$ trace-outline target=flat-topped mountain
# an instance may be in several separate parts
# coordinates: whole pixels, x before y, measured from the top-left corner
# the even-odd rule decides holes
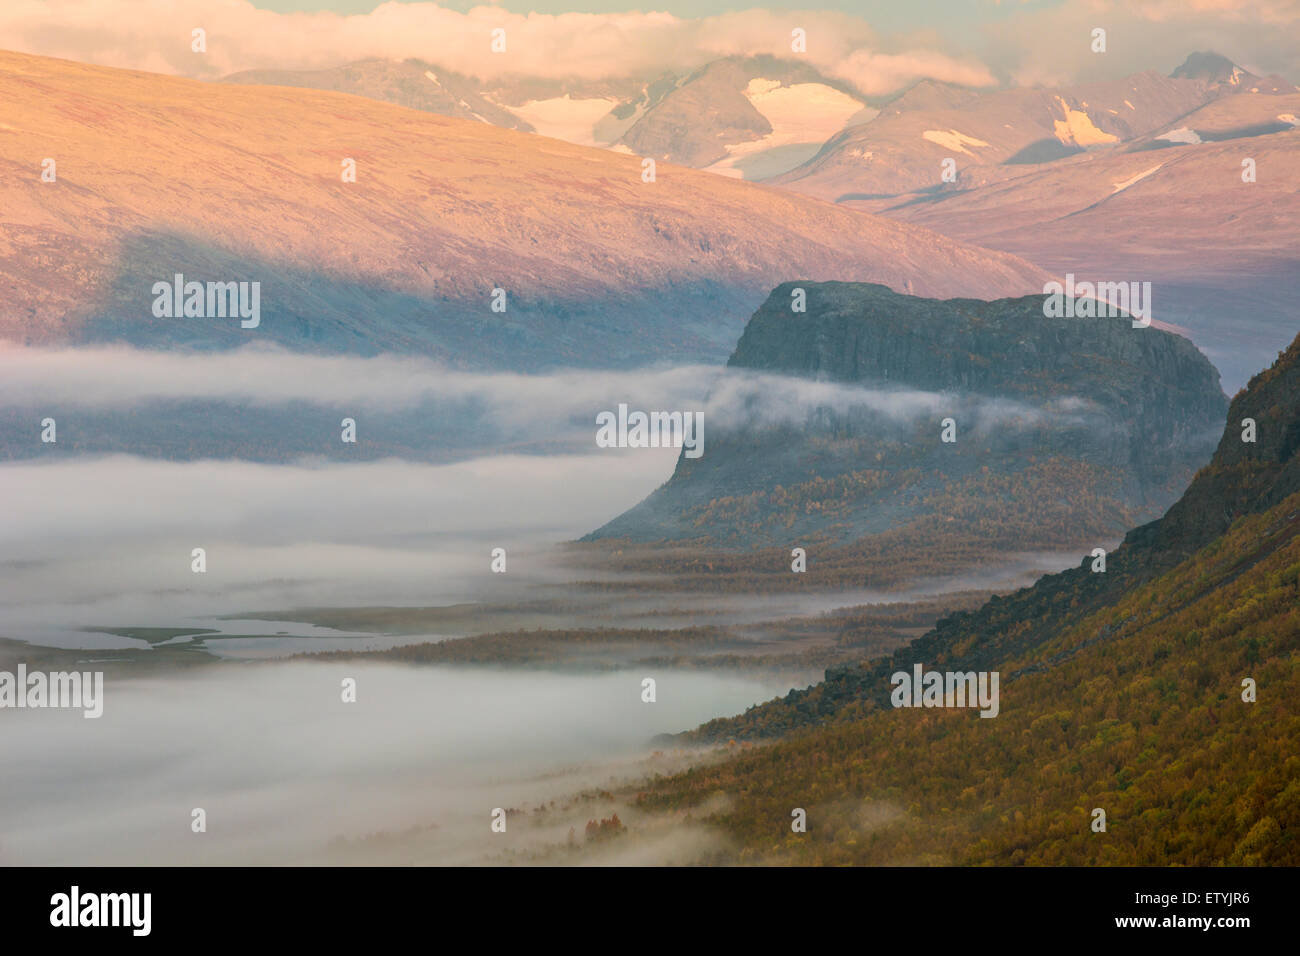
[[[1042,295],[992,301],[922,299],[872,284],[789,282],[777,287],[749,322],[706,408],[706,446],[701,458],[681,457],[671,479],[643,502],[588,537],[687,542],[719,548],[795,547],[815,539],[827,545],[869,550],[878,538],[916,554],[933,545],[935,555],[962,541],[960,552],[1065,547],[1112,538],[1170,505],[1212,451],[1227,405],[1214,368],[1188,340],[1155,327],[1134,328],[1131,317],[1047,318]],[[791,311],[798,289],[806,295],[807,312]]]

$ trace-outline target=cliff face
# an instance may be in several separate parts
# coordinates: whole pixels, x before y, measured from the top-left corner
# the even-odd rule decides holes
[[[711,416],[705,454],[697,460],[682,458],[672,478],[650,498],[592,535],[647,540],[699,538],[713,545],[743,548],[792,543],[793,536],[814,534],[839,543],[936,519],[948,524],[943,534],[995,537],[997,523],[1042,518],[1040,531],[1024,548],[1119,533],[1164,511],[1211,452],[1228,407],[1214,367],[1187,339],[1155,328],[1133,328],[1130,318],[1046,318],[1041,295],[991,301],[968,299],[937,300],[901,295],[877,284],[789,282],[777,287],[750,320],[731,358],[719,392],[735,391],[735,381],[753,381],[751,405],[763,405],[762,393],[784,407],[782,415],[736,414],[734,400]],[[814,386],[832,391],[835,399],[791,399]],[[941,442],[941,422],[948,417],[956,422],[956,442]],[[806,296],[806,312],[792,312],[792,294],[801,288]]]
[[[1134,330],[1130,319],[1113,317],[1062,319],[1045,318],[1041,294],[1000,300],[922,298],[898,293],[876,283],[794,281],[778,285],[748,323],[727,365],[850,382],[899,382],[910,387],[1026,395],[1060,390],[1116,396],[1126,401],[1145,396],[1164,398],[1160,411],[1170,411],[1187,398],[1197,402],[1186,414],[1223,413],[1223,400],[1214,368],[1189,340],[1154,329]],[[791,312],[792,292],[805,289],[807,312]],[[1121,376],[1125,367],[1144,372],[1140,379]]]
[[[1029,400],[1071,397],[1092,401],[1123,416],[1131,423],[1130,465],[1152,481],[1167,457],[1186,458],[1177,449],[1190,443],[1205,447],[1207,428],[1217,431],[1226,408],[1217,371],[1189,340],[1151,328],[1135,330],[1129,317],[1052,319],[1044,316],[1042,295],[992,301],[973,299],[936,300],[900,295],[878,284],[788,282],[777,288],[750,321],[727,365],[842,382],[899,385],[914,389],[963,392]],[[806,290],[807,313],[792,313],[790,303],[794,288]]]
[[[1240,516],[1263,512],[1300,490],[1300,360],[1300,336],[1278,358],[1274,365],[1252,378],[1247,387],[1233,398],[1222,437],[1210,464],[1199,473],[1186,492],[1160,520],[1129,533],[1125,544],[1134,554],[1163,555],[1166,562],[1189,554],[1224,532]],[[1247,418],[1254,423],[1254,441],[1244,441]]]

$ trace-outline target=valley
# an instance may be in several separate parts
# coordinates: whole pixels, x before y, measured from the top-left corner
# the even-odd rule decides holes
[[[838,10],[797,25],[736,10],[714,17],[453,11],[395,3],[348,16],[300,11],[301,48],[247,47],[252,32],[212,27],[212,54],[108,45],[81,60],[0,18],[0,111],[0,766],[0,864],[26,866],[1295,866],[1299,861],[1300,339],[1296,339],[1299,96],[1270,28],[1243,59],[1240,18],[1221,32],[1227,55],[1188,51],[1214,30],[1173,31],[1149,57],[1115,11],[1114,54],[1006,60],[1014,34],[977,45],[967,19],[879,44],[865,20]],[[94,677],[94,720],[58,703],[18,708],[13,673]],[[393,26],[433,16],[473,48],[420,43]],[[239,2],[219,11],[282,32],[288,16]],[[990,11],[997,27],[1069,14],[1071,10]],[[635,34],[646,49],[599,70]]]

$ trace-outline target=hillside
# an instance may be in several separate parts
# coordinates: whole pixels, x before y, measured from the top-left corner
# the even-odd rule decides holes
[[[3,52],[0,56],[0,97],[7,105],[0,133],[0,339],[36,344],[124,341],[141,346],[217,348],[268,340],[316,352],[418,352],[468,366],[525,369],[559,365],[622,366],[665,358],[724,358],[749,313],[790,270],[818,278],[867,279],[926,294],[1005,295],[1041,287],[1044,275],[1015,257],[973,249],[926,230],[714,175],[661,165],[654,183],[643,182],[640,159],[332,92],[201,82]],[[228,321],[153,318],[151,285],[178,273],[193,281],[261,281],[261,326],[253,331]],[[41,182],[41,157],[57,159],[57,182]],[[508,293],[508,312],[490,311],[493,288]],[[342,162],[356,159],[356,183],[342,182]]]
[[[1242,518],[1273,509],[1300,491],[1300,354],[1300,338],[1278,360],[1232,400],[1218,449],[1175,503],[1159,519],[1128,531],[1121,546],[1108,555],[1105,574],[1092,573],[1089,558],[1075,568],[1041,578],[1034,586],[991,601],[979,611],[940,619],[934,630],[900,653],[898,661],[919,659],[958,666],[996,667],[1045,645],[1055,629],[1076,623],[1085,612],[1104,610],[1185,561],[1194,560]],[[879,702],[879,680],[897,661],[882,661],[828,674],[827,681],[789,700],[804,717],[798,718],[779,701],[771,707],[786,714],[788,727],[803,722],[803,718],[826,719],[842,704],[866,694]],[[1256,419],[1258,442],[1242,443],[1242,419]]]
[[[1030,167],[1088,151],[1115,149],[1152,134],[1219,99],[1265,100],[1296,93],[1295,86],[1278,77],[1257,78],[1215,54],[1194,54],[1168,78],[1151,70],[1120,79],[1059,88],[1018,88],[979,92],[925,80],[887,105],[870,121],[834,135],[809,161],[772,180],[795,190],[835,201],[870,200],[945,187],[940,166],[948,158],[962,171],[987,167]]]
[[[1124,142],[1154,130],[1202,106],[1220,94],[1215,87],[1201,79],[1172,79],[1150,71],[1126,79],[1062,89],[1010,89],[951,99],[950,103],[930,92],[886,106],[873,121],[837,134],[807,163],[773,180],[797,191],[835,201],[895,195],[942,185],[941,163],[951,157],[958,167],[1034,164],[1056,159],[1095,147]]]
[[[957,183],[900,197],[853,201],[847,204],[939,230],[951,237],[1024,256],[1052,273],[1113,280],[1140,279],[1153,283],[1156,319],[1180,326],[1204,350],[1233,390],[1284,348],[1294,333],[1293,303],[1300,290],[1296,268],[1300,255],[1293,224],[1300,215],[1300,130],[1294,125],[1300,112],[1300,94],[1224,96],[1119,148],[1090,152],[1039,165],[962,166]],[[1242,182],[1243,158],[1254,160],[1255,182]]]
[[[1300,863],[1300,757],[1300,719],[1294,707],[1300,688],[1300,339],[1234,399],[1219,451],[1165,517],[1131,532],[1100,575],[1084,567],[1044,578],[1031,588],[941,620],[932,633],[886,660],[827,675],[826,683],[702,728],[691,737],[707,739],[786,733],[774,745],[743,750],[718,764],[655,780],[637,799],[647,809],[700,813],[737,841],[736,861],[847,863],[1244,865]],[[889,674],[917,663],[940,670],[996,669],[1001,671],[1001,712],[991,721],[961,709],[915,710],[888,706]],[[808,809],[809,833],[789,832],[790,807]],[[1242,443],[1240,418],[1257,418],[1259,443]],[[1107,832],[1090,831],[1094,807],[1107,811]],[[1243,679],[1256,682],[1257,702],[1243,701]]]
[[[748,552],[818,544],[807,578],[819,580],[851,557],[876,552],[891,555],[874,584],[909,570],[949,574],[1006,551],[1092,546],[1165,509],[1209,457],[1227,405],[1214,368],[1185,338],[1153,328],[1134,329],[1129,318],[1045,319],[1042,295],[993,301],[921,299],[869,284],[790,282],[776,288],[748,324],[704,413],[709,423],[706,452],[696,460],[682,456],[671,479],[639,505],[594,532],[587,540],[676,541]],[[791,313],[793,289],[806,289],[807,313]],[[941,423],[951,416],[957,429],[952,444],[941,441]],[[777,571],[789,563],[760,554]]]

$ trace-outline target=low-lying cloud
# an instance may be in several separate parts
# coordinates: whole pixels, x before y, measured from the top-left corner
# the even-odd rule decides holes
[[[228,614],[253,609],[330,604],[434,604],[513,597],[517,586],[551,576],[553,559],[541,557],[550,545],[578,537],[640,501],[672,472],[674,449],[607,450],[583,456],[501,456],[441,466],[397,461],[311,466],[269,465],[238,461],[169,462],[124,456],[0,464],[0,500],[6,501],[6,519],[0,523],[0,636],[50,643],[68,643],[44,628],[118,624],[165,626],[187,616]],[[490,574],[491,548],[507,549],[509,574]],[[193,573],[191,557],[194,548],[205,550],[206,572]]]
[[[706,418],[715,430],[805,425],[816,414],[827,411],[839,417],[872,416],[891,424],[909,425],[928,418],[937,424],[942,417],[956,416],[979,431],[1006,426],[1035,427],[1049,423],[1059,427],[1085,425],[1096,408],[1091,402],[1078,398],[1054,399],[1040,406],[1008,398],[836,382],[733,369],[727,369],[717,377],[706,403]]]
[[[429,402],[477,402],[497,425],[540,426],[579,415],[587,418],[619,401],[635,404],[670,402],[672,407],[701,400],[716,373],[715,367],[689,365],[629,371],[574,370],[545,374],[459,372],[424,358],[386,354],[374,357],[303,355],[272,346],[252,345],[219,353],[153,351],[122,346],[76,349],[0,348],[0,405],[25,406],[37,401],[91,408],[129,407],[156,400],[223,400],[264,407],[299,401],[368,410],[401,411]]]
[[[817,380],[737,368],[691,365],[615,371],[572,370],[541,374],[456,372],[424,358],[388,355],[369,358],[304,355],[274,347],[250,346],[220,353],[175,353],[116,347],[76,349],[0,348],[0,406],[40,406],[108,409],[138,407],[159,400],[211,400],[266,407],[298,402],[391,413],[444,403],[472,404],[485,427],[550,435],[594,431],[594,415],[624,402],[633,408],[665,410],[704,410],[709,426],[727,428],[756,425],[799,424],[820,408],[840,413],[863,409],[898,421],[968,409],[989,422],[1036,418],[1040,411],[1024,403],[1005,399],[961,397],[948,393]],[[1087,404],[1073,399],[1054,411],[1078,411]]]
[[[593,807],[587,803],[543,826],[524,812],[508,814],[505,834],[490,830],[494,808],[526,808],[608,782],[612,774],[636,774],[654,735],[690,728],[717,715],[735,713],[790,688],[769,679],[661,670],[657,703],[642,703],[639,671],[586,676],[415,668],[359,662],[345,665],[298,662],[220,667],[201,676],[108,681],[104,716],[91,722],[70,711],[32,710],[7,712],[0,750],[6,785],[0,789],[0,865],[138,865],[360,863],[476,864],[564,843],[570,825],[581,834]],[[339,686],[346,676],[357,680],[356,703],[342,704]],[[206,833],[191,831],[194,808],[206,811]],[[672,852],[688,853],[699,845],[677,845]]]

